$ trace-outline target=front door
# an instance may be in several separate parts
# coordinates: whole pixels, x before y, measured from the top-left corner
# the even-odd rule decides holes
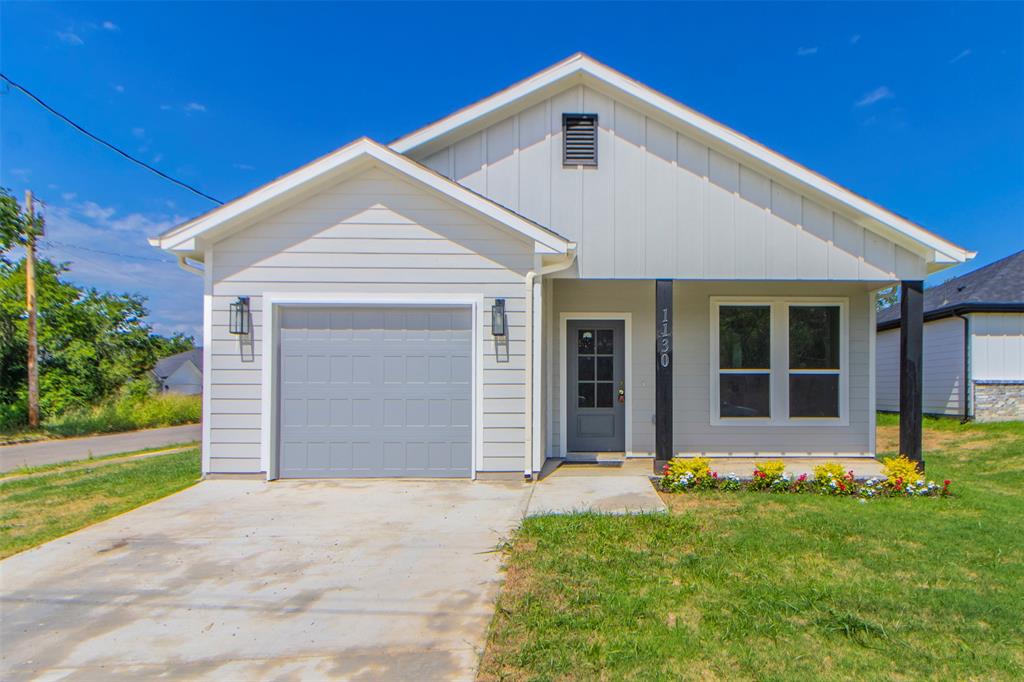
[[[567,322],[567,447],[569,452],[623,452],[625,448],[625,425],[624,320],[573,320]]]

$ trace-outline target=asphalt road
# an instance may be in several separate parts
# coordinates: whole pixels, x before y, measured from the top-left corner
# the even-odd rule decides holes
[[[201,440],[201,425],[195,424],[71,439],[62,439],[4,446],[0,446],[0,472],[6,472],[24,466],[36,466],[103,456]]]

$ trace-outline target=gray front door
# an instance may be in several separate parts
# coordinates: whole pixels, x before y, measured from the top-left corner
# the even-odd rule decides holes
[[[625,448],[625,433],[624,320],[574,320],[567,323],[567,447],[569,452],[623,452]]]
[[[279,369],[279,476],[284,477],[467,477],[471,476],[472,408],[472,317],[470,307],[284,307],[281,315]]]

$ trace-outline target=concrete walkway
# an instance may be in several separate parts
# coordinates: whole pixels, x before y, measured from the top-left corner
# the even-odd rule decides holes
[[[663,511],[667,508],[651,484],[652,463],[651,459],[627,459],[620,467],[596,464],[563,464],[552,471],[543,473],[541,480],[534,484],[534,489],[528,505],[528,514],[567,513],[578,511],[594,511],[619,514]]]
[[[201,440],[201,424],[178,426],[80,438],[60,439],[4,446],[0,446],[0,473],[9,471],[25,466],[37,466],[135,451],[197,441]]]

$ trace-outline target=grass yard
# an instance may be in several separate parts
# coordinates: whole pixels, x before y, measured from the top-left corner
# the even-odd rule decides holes
[[[528,518],[511,545],[505,589],[500,598],[481,669],[482,680],[608,679],[971,679],[1024,679],[1024,424],[964,425],[945,420],[926,420],[927,478],[953,480],[954,498],[877,499],[862,503],[853,498],[751,493],[685,493],[668,497],[670,514],[617,517],[590,514]],[[879,449],[897,442],[895,420],[880,418]]]
[[[187,451],[120,463],[105,464],[98,460],[95,466],[81,468],[78,462],[60,465],[49,473],[0,483],[0,559],[135,508],[191,486],[200,479],[200,457],[198,448]]]

